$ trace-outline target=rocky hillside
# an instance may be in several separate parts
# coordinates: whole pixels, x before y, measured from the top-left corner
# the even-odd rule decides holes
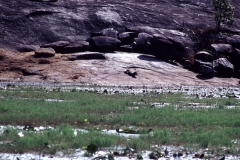
[[[114,28],[118,30],[122,30],[126,27],[137,26],[148,26],[158,28],[173,29],[182,30],[202,28],[209,26],[214,26],[211,0],[113,0],[45,0],[15,0],[7,1],[3,0],[0,5],[0,45],[15,48],[20,48],[24,45],[40,45],[61,40],[68,40],[74,42],[87,38],[91,32],[99,31],[105,28]],[[240,20],[238,0],[232,0],[232,4],[236,7],[234,28],[239,28]]]
[[[28,54],[22,55],[20,59],[8,54],[3,49],[0,54],[0,59],[4,65],[1,68],[2,75],[8,75],[13,72],[27,76],[39,75],[42,80],[48,79],[50,75],[54,75],[53,71],[49,73],[39,66],[41,64],[53,66],[52,64],[60,62],[62,66],[67,66],[70,61],[82,60],[111,59],[111,54],[107,57],[101,54],[89,53],[79,56],[70,54],[80,52],[117,52],[140,53],[152,56],[165,61],[172,65],[185,68],[188,72],[185,76],[179,73],[177,67],[173,75],[182,76],[181,80],[186,82],[185,78],[189,76],[190,71],[194,74],[189,77],[199,74],[204,77],[211,78],[215,76],[220,77],[240,77],[240,29],[240,17],[238,1],[232,0],[232,3],[235,7],[235,24],[230,28],[226,26],[219,32],[215,30],[215,24],[213,16],[213,8],[210,0],[123,0],[119,1],[101,0],[70,0],[66,1],[60,0],[13,0],[0,2],[0,47],[23,52],[28,52]],[[136,79],[137,72],[131,69],[152,70],[157,69],[157,72],[161,68],[148,68],[153,66],[136,66],[132,60],[130,66],[126,63],[119,72]],[[73,75],[74,81],[79,80],[79,75]],[[73,71],[67,71],[63,68],[56,67],[60,70],[71,73]],[[163,79],[169,79],[169,83],[174,77],[169,76]],[[9,78],[19,77],[14,74]],[[62,56],[57,54],[66,54]],[[107,73],[104,70],[102,74]],[[122,55],[118,58],[122,59]],[[58,81],[62,81],[61,77]],[[161,72],[166,75],[167,73]]]

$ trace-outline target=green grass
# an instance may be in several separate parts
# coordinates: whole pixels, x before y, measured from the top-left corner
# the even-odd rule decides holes
[[[8,128],[0,137],[0,141],[9,141],[15,145],[0,145],[0,151],[18,152],[31,151],[37,151],[54,153],[58,150],[65,150],[68,148],[80,148],[93,143],[100,147],[113,147],[118,145],[122,145],[134,148],[138,150],[149,149],[152,144],[181,145],[203,148],[220,148],[224,146],[230,148],[232,152],[237,152],[236,145],[232,141],[240,138],[240,108],[227,109],[226,106],[240,106],[239,100],[230,98],[214,98],[198,99],[181,94],[166,93],[162,94],[150,93],[139,95],[115,94],[113,95],[101,94],[94,92],[79,92],[75,90],[71,92],[62,92],[58,90],[48,91],[44,89],[28,88],[16,88],[12,90],[0,90],[0,124],[3,125],[10,125],[55,126],[59,128],[58,130],[45,131],[40,133],[24,131],[25,136],[21,138],[17,135],[18,131]],[[117,135],[108,135],[95,130],[96,128],[105,129],[127,128],[134,125],[134,129],[146,130],[153,129],[153,134],[145,134],[141,135],[141,140],[137,139],[132,139],[128,140]],[[82,128],[90,130],[88,133],[79,133],[74,138],[72,128]],[[198,103],[202,106],[214,106],[214,108],[201,108],[189,107],[189,103]],[[163,107],[151,107],[151,104],[156,102],[161,103],[169,103],[170,105]],[[46,101],[46,99],[63,100],[63,102],[57,101]],[[46,144],[54,146],[50,148]],[[138,109],[133,109],[133,107],[138,107]]]
[[[25,151],[38,151],[43,153],[47,153],[54,154],[56,151],[61,150],[67,151],[68,149],[77,148],[84,148],[90,144],[94,144],[100,147],[112,147],[116,146],[120,142],[125,140],[121,137],[116,135],[109,135],[102,133],[99,131],[91,131],[87,132],[83,131],[77,131],[77,135],[75,137],[73,133],[73,129],[70,125],[62,124],[58,129],[54,130],[48,130],[40,132],[27,131],[23,131],[24,136],[19,138],[18,133],[19,131],[10,128],[6,129],[2,135],[0,140],[9,142],[10,141],[14,142],[13,144],[7,143],[0,145],[0,151],[10,152],[17,153],[22,153]]]

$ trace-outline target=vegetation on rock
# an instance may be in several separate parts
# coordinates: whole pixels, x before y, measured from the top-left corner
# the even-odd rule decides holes
[[[231,5],[230,0],[213,0],[212,3],[213,3],[215,19],[216,24],[216,28],[219,30],[223,24],[225,24],[232,25],[234,21],[234,13],[235,7]]]

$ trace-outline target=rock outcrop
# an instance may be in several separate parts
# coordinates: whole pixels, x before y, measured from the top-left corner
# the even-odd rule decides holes
[[[70,44],[69,41],[58,41],[56,42],[55,42],[47,44],[42,45],[41,48],[53,48],[56,52],[61,53],[62,52],[64,47],[68,46]]]
[[[208,77],[213,77],[214,75],[214,70],[212,66],[202,65],[200,65],[199,68],[199,73],[200,73],[205,76]]]
[[[235,75],[239,77],[240,75],[240,50],[239,49],[235,49],[235,50],[232,54],[231,59],[230,57],[230,62],[233,64],[234,68]]]
[[[91,50],[91,46],[90,46],[89,42],[85,41],[78,41],[73,44],[70,44],[66,46],[63,48],[61,53],[71,53],[82,52],[89,51]]]
[[[122,45],[131,45],[133,42],[135,37],[136,38],[138,35],[138,33],[132,32],[123,32],[118,35],[118,39],[120,40]]]
[[[147,52],[147,48],[146,46],[148,42],[152,37],[153,39],[153,36],[147,33],[139,33],[137,38],[135,38],[133,44],[132,42],[133,51],[141,53],[145,53]]]
[[[235,48],[236,48],[240,49],[240,35],[234,35],[230,37],[229,37],[226,39],[227,43],[228,43],[234,47]]]
[[[213,44],[212,43],[211,48],[213,55],[214,53],[215,59],[218,58],[225,58],[223,57],[228,58],[231,56],[232,52],[232,46],[228,44]]]
[[[197,52],[194,56],[195,59],[200,60],[204,62],[213,62],[214,58],[212,54],[206,51],[201,51]]]
[[[196,30],[215,25],[213,15],[213,8],[210,0],[205,0],[184,1],[176,0],[155,0],[143,1],[133,0],[129,1],[115,0],[116,1],[108,0],[103,1],[87,0],[78,1],[74,0],[69,1],[51,0],[10,0],[1,0],[0,10],[2,14],[0,16],[0,26],[1,30],[0,35],[0,47],[13,47],[16,49],[20,44],[41,46],[41,45],[58,41],[68,41],[70,36],[81,36],[83,41],[88,37],[90,32],[98,32],[106,28],[113,28],[118,31],[123,31],[126,26],[128,27],[128,31],[135,31],[144,32],[150,34],[156,33],[153,29],[144,29],[134,28],[134,26],[147,26],[155,28],[160,28],[184,31],[186,33],[191,33],[196,34]],[[232,0],[231,2],[235,7],[235,19],[234,28],[240,28],[239,11],[240,9],[238,0]]]
[[[225,77],[232,77],[234,72],[234,66],[225,58],[220,58],[218,59],[213,61],[213,68],[216,72],[218,76]]]
[[[53,57],[56,53],[72,53],[89,51],[104,52],[112,52],[116,51],[133,52],[141,53],[156,57],[176,65],[182,64],[184,68],[197,72],[205,76],[216,76],[232,77],[234,72],[238,77],[240,67],[239,63],[240,59],[239,53],[240,45],[240,31],[236,29],[240,27],[239,11],[240,9],[237,0],[231,1],[236,8],[234,27],[230,28],[224,27],[220,32],[214,29],[213,9],[210,1],[204,0],[187,1],[165,0],[153,0],[141,2],[135,0],[127,1],[112,1],[108,0],[104,1],[95,1],[91,0],[75,1],[41,0],[29,0],[27,1],[15,0],[1,2],[0,6],[0,10],[3,14],[0,15],[0,47],[12,47],[21,52],[28,52],[35,51],[35,57]],[[75,59],[101,58],[95,55],[83,55]]]
[[[52,48],[39,48],[41,49],[37,49],[35,52],[35,57],[51,57],[55,55],[55,50]]]
[[[114,51],[121,45],[121,41],[118,40],[118,39],[106,36],[95,36],[97,37],[93,37],[89,39],[89,43],[94,51],[105,52]]]
[[[34,51],[40,48],[39,46],[35,45],[29,45],[19,44],[16,49],[20,52],[29,52]]]

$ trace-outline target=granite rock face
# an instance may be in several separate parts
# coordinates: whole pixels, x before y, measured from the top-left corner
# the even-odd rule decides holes
[[[140,31],[141,28],[131,28],[135,26],[147,26],[155,28],[161,28],[185,31],[197,29],[215,25],[213,18],[213,13],[211,1],[207,0],[196,0],[192,1],[186,0],[144,0],[146,1],[132,0],[128,1],[124,0],[106,0],[102,1],[90,0],[71,0],[67,1],[53,0],[15,0],[7,1],[3,0],[0,5],[0,10],[2,14],[0,14],[0,47],[7,47],[16,49],[20,46],[24,45],[41,46],[45,44],[61,41],[69,41],[71,37],[78,37],[79,40],[86,40],[91,32],[98,32],[106,28],[113,28],[120,32],[126,27],[128,27],[129,31],[138,29]],[[239,28],[240,21],[239,16],[240,8],[238,4],[238,0],[232,0],[232,4],[236,7],[235,12],[235,22],[234,27]],[[145,28],[145,33],[154,32],[154,29],[149,29]]]
[[[0,48],[9,48],[14,49],[20,52],[34,53],[26,63],[37,61],[41,66],[46,64],[61,63],[64,67],[68,65],[68,60],[75,61],[99,60],[104,61],[109,60],[109,58],[98,54],[100,52],[114,53],[120,51],[125,52],[134,52],[146,54],[146,56],[141,55],[137,58],[142,61],[148,61],[154,66],[163,60],[170,64],[190,70],[211,78],[216,75],[222,77],[230,77],[234,75],[240,76],[239,54],[240,38],[240,16],[238,0],[232,0],[232,4],[236,7],[235,12],[235,22],[232,28],[227,27],[219,32],[214,28],[215,24],[213,16],[213,8],[210,0],[128,0],[130,1],[122,0],[106,0],[102,1],[96,0],[71,0],[67,1],[53,0],[12,0],[0,2],[0,9]],[[131,69],[142,68],[140,69],[153,70],[157,73],[160,68],[154,69],[143,66],[136,66],[137,61],[127,57],[129,53],[120,56],[120,58],[127,59],[127,63],[132,65],[123,68],[130,71],[127,75],[134,73]],[[89,51],[93,51],[97,53],[84,54],[66,58],[70,53],[83,52]],[[173,66],[177,76],[183,76],[183,80],[187,82],[185,72],[178,73]],[[115,71],[122,65],[115,63],[111,65]],[[131,76],[137,79],[144,75],[136,71],[137,75]],[[75,80],[85,73],[77,74],[72,76]],[[23,66],[21,72],[25,74],[25,69],[33,65]],[[46,73],[46,76],[41,73],[43,80],[46,80],[50,74]],[[100,67],[92,69],[91,73],[101,69]],[[8,76],[7,66],[2,69]],[[173,79],[174,75],[170,75],[168,83]],[[168,76],[171,70],[164,70]],[[39,57],[48,59],[43,59],[34,59]],[[20,61],[18,65],[25,65]],[[39,67],[38,72],[42,71]],[[63,53],[67,55],[59,55]],[[157,60],[149,57],[157,58]]]
[[[225,77],[229,77],[233,76],[234,70],[234,66],[225,58],[220,58],[218,59],[213,61],[213,69],[217,72],[218,76]]]

